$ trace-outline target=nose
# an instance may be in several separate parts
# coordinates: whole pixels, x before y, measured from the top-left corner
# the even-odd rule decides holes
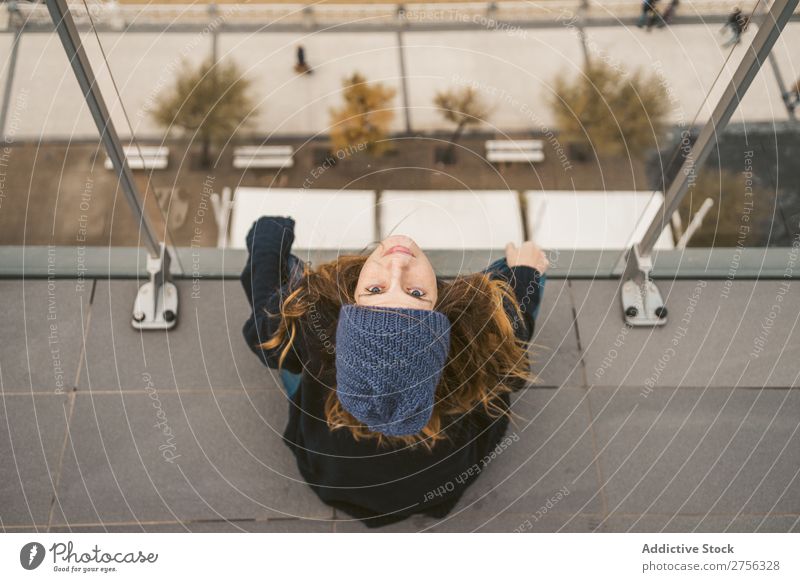
[[[390,273],[391,287],[401,284],[404,275],[411,261],[412,257],[400,253],[388,257],[388,268]]]

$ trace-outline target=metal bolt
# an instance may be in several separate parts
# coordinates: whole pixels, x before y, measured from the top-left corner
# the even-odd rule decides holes
[[[145,317],[144,313],[140,311],[135,311],[133,314],[133,318],[135,322],[140,322],[144,321]]]
[[[666,306],[660,306],[655,309],[655,315],[661,319],[665,319],[667,316],[667,310]]]
[[[629,306],[625,311],[625,315],[630,318],[635,318],[638,314],[638,309],[634,306]]]
[[[174,312],[171,310],[166,310],[163,315],[164,319],[166,322],[170,322],[174,321],[176,317]]]

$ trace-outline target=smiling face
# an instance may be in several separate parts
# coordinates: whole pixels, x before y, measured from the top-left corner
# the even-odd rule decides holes
[[[394,235],[381,242],[368,258],[361,270],[355,293],[356,305],[433,310],[438,298],[436,275],[431,264],[420,248],[411,238],[401,235]]]

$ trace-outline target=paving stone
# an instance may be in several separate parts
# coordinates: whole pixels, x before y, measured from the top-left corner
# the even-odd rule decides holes
[[[545,131],[554,124],[551,109],[544,104],[552,97],[552,84],[557,74],[563,72],[579,73],[583,65],[583,56],[577,34],[562,27],[551,29],[520,30],[516,35],[503,30],[404,32],[404,47],[412,121],[415,130],[445,129],[452,130],[453,126],[444,120],[434,104],[434,97],[438,91],[474,85],[492,110],[483,128],[497,129],[498,138],[504,138],[503,130],[514,129]],[[530,172],[535,181],[535,168]]]
[[[380,237],[384,238],[392,234],[404,234],[413,238],[422,249],[504,249],[508,242],[520,243],[524,235],[516,192],[504,190],[492,191],[437,191],[419,190],[413,191],[387,190],[381,193],[379,212],[380,220]]]
[[[328,132],[330,127],[329,109],[343,104],[342,80],[358,71],[370,82],[379,82],[398,91],[392,106],[399,108],[390,127],[391,131],[403,130],[403,116],[401,112],[401,82],[396,34],[392,32],[347,34],[319,32],[311,35],[304,32],[287,33],[268,30],[261,34],[224,32],[218,36],[219,58],[235,61],[252,81],[252,91],[259,106],[257,125],[260,135],[282,135],[296,133],[307,135]],[[307,63],[313,68],[313,75],[299,75],[295,73],[296,49],[300,43],[305,47]],[[313,183],[316,177],[309,174],[308,179]]]
[[[51,533],[67,532],[80,533],[138,533],[142,532],[155,533],[239,533],[247,532],[258,533],[327,533],[333,530],[333,521],[329,521],[305,519],[269,519],[267,520],[232,520],[156,523],[87,525],[75,526],[61,526],[50,528]]]
[[[33,526],[15,527],[6,527],[0,526],[0,533],[47,533],[47,525],[38,527]]]
[[[46,529],[59,469],[59,460],[65,438],[69,405],[69,396],[38,395],[4,395],[0,400],[0,488],[0,529],[26,527]]]
[[[708,514],[800,514],[800,490],[797,485],[800,468],[800,438],[797,421],[800,410],[800,391],[775,389],[682,389],[660,388],[646,393],[625,388],[593,387],[589,392],[609,514],[690,514],[704,516]]]
[[[86,362],[79,385],[79,390],[144,390],[150,383],[160,390],[274,388],[279,386],[277,372],[267,369],[246,345],[240,330],[251,312],[239,280],[177,281],[180,299],[179,324],[171,331],[137,331],[130,325],[130,314],[138,286],[136,281],[98,281],[93,303],[86,350]]]
[[[585,533],[594,531],[601,518],[590,514],[549,513],[534,519],[530,514],[506,512],[495,515],[472,511],[466,511],[439,520],[422,516],[413,516],[401,522],[380,528],[370,529],[357,520],[336,520],[335,532],[346,533],[354,532],[401,533],[465,533],[469,532],[492,533],[524,533],[569,532]]]
[[[513,409],[518,416],[506,433],[513,442],[484,468],[481,464],[481,475],[466,492],[453,512],[468,511],[491,515],[509,512],[528,516],[551,511],[593,513],[601,511],[601,497],[599,493],[596,468],[593,459],[586,392],[582,389],[565,387],[557,390],[528,390],[514,394]]]
[[[796,364],[800,357],[800,294],[792,290],[795,283],[781,280],[701,281],[681,280],[677,281],[659,280],[658,285],[669,309],[668,324],[658,328],[627,328],[623,323],[619,295],[619,280],[575,280],[572,284],[581,340],[584,349],[589,384],[636,387],[649,386],[785,387],[800,386],[800,371]]]
[[[97,136],[96,127],[81,95],[80,89],[63,48],[56,34],[23,34],[20,41],[15,72],[9,103],[24,103],[24,114],[19,115],[15,130],[15,138],[69,136],[75,133],[87,136]]]
[[[610,517],[603,521],[591,446],[576,437],[587,425],[576,420],[585,403],[570,415],[583,390],[576,388],[529,390],[520,394],[514,410],[535,421],[510,448],[496,458],[447,519],[432,523],[414,518],[397,525],[397,529],[443,531],[513,531],[529,520],[533,531],[617,531],[642,527],[681,531],[790,531],[800,510],[795,482],[799,464],[796,430],[800,393],[795,390],[742,388],[731,392],[716,380],[711,389],[681,388],[670,401],[671,389],[624,386],[618,391],[596,386],[589,391]],[[156,387],[180,447],[186,446],[184,476],[159,456],[155,411],[143,384],[136,391],[119,394],[80,392],[72,432],[75,448],[66,450],[56,523],[92,524],[149,521],[169,529],[179,520],[214,524],[222,517],[238,520],[293,515],[328,519],[332,515],[305,486],[294,468],[294,460],[277,438],[285,420],[285,400],[278,389],[247,393],[225,380],[234,365],[217,356],[211,369],[213,391],[176,365],[175,377],[188,379],[182,389]],[[52,493],[48,470],[56,465],[65,429],[62,398],[48,394],[34,396],[40,424],[15,403],[30,401],[31,395],[4,396],[14,442],[37,442],[41,432],[45,451],[29,462],[33,477],[23,476],[32,510],[17,514],[24,503],[21,488],[6,488],[0,503],[2,527],[15,531],[45,527]],[[156,345],[151,334],[140,335],[129,328],[127,316],[136,285],[133,281],[100,282],[91,311],[92,326],[105,315],[123,313],[104,336],[106,343],[130,330],[138,343],[162,358],[169,345]],[[196,308],[202,323],[210,315],[208,338],[196,328],[179,337],[181,346],[200,336],[204,345],[234,344],[224,335],[225,314],[238,296],[241,309],[247,309],[237,281],[202,281],[199,297],[216,296],[209,304],[226,306],[221,309]],[[550,281],[538,327],[547,344],[558,346],[559,329],[568,332],[567,282]],[[754,282],[736,282],[724,297],[719,282],[711,281],[700,296],[745,307]],[[603,303],[603,290],[616,282],[570,281],[583,308]],[[558,487],[583,472],[574,489],[536,522],[531,519]],[[129,296],[116,307],[99,309],[101,292],[128,285]],[[785,320],[776,319],[761,357],[771,354],[773,340],[789,353],[792,339],[781,339]],[[109,350],[107,360],[126,363],[133,341],[125,349]],[[704,331],[699,308],[693,311],[690,332]],[[292,479],[276,475],[257,462],[268,458],[278,468]],[[785,355],[773,358],[774,374],[786,374]],[[13,460],[9,442],[0,440],[0,458]],[[760,281],[769,294],[777,294],[779,281]],[[782,309],[796,314],[793,295],[786,295]],[[348,531],[361,526],[339,520],[336,531]],[[254,371],[263,367],[247,350],[240,351],[244,360],[253,359]],[[182,295],[191,294],[191,281],[182,281]],[[581,327],[581,341],[592,342],[591,334]],[[263,409],[270,422],[267,426],[255,414]],[[173,377],[167,356],[163,378]],[[256,374],[247,386],[264,387]],[[740,328],[755,329],[759,324],[743,321]],[[622,359],[620,355],[606,371],[610,375]],[[692,282],[680,281],[667,288],[671,291]],[[107,446],[99,442],[98,421]],[[57,281],[69,289],[75,282]],[[103,366],[100,357],[89,368]],[[302,520],[296,527],[315,524]]]
[[[134,34],[127,32],[100,32],[99,37],[119,92],[124,97],[121,104],[115,97],[116,93],[98,44],[91,34],[83,36],[84,45],[97,74],[99,84],[120,135],[126,138],[131,133],[121,105],[128,114],[133,133],[139,138],[146,136],[162,140],[165,132],[153,119],[151,113],[159,99],[172,89],[176,73],[186,67],[196,68],[205,60],[211,58],[213,37],[206,29],[188,33],[172,31],[166,34],[159,32],[141,32]],[[170,164],[185,165],[187,160],[173,154]]]
[[[530,352],[533,362],[532,368],[538,379],[536,387],[557,387],[563,385],[580,386],[584,384],[580,358],[580,353],[574,323],[574,315],[569,287],[570,283],[565,280],[548,279],[546,283],[539,314],[536,323],[536,328]]]
[[[97,128],[86,106],[62,45],[55,34],[39,32],[22,35],[14,81],[10,98],[12,103],[19,99],[25,100],[25,115],[20,116],[16,132],[16,138],[27,137],[31,139],[77,137],[97,139]],[[137,33],[101,33],[100,38],[133,128],[139,137],[163,138],[163,131],[156,126],[149,113],[157,98],[171,86],[174,73],[183,61],[194,66],[211,54],[210,36],[199,32],[194,34],[137,32]],[[80,35],[118,132],[123,137],[130,135],[129,126],[104,63],[100,48],[92,32]],[[171,162],[181,164],[180,159]]]
[[[88,315],[92,281],[80,283],[74,280],[1,280],[0,285],[0,295],[3,299],[0,309],[0,392],[9,393],[33,392],[47,394],[56,394],[70,391],[75,385],[82,346],[85,321]]]
[[[154,391],[96,395],[78,394],[70,432],[71,437],[62,472],[54,525],[87,525],[109,522],[132,522],[261,519],[269,517],[332,518],[333,514],[303,482],[291,453],[279,438],[286,422],[288,402],[276,391],[257,391],[247,394],[228,391],[184,394]]]
[[[592,514],[551,512],[534,516],[528,513],[518,513],[511,511],[493,516],[464,515],[462,519],[456,518],[456,523],[462,522],[466,532],[471,531],[489,533],[589,533],[604,530],[598,526],[601,520],[599,516]],[[446,528],[448,523],[441,526]],[[439,527],[434,531],[440,531]]]
[[[778,533],[800,532],[800,515],[789,516],[781,515],[749,515],[736,517],[732,516],[700,515],[651,515],[618,517],[613,515],[603,522],[604,531],[617,532],[664,533],[761,533],[767,532]]]
[[[341,190],[273,188],[240,188],[236,190],[231,222],[231,247],[236,248],[246,248],[246,237],[254,221],[262,215],[277,216],[291,216],[295,221],[293,252],[304,259],[304,254],[298,249],[331,250],[349,251],[363,249],[377,240],[375,225],[375,192],[366,190]]]
[[[442,520],[416,515],[380,531],[470,531],[478,529],[489,531],[513,531],[529,520],[538,528],[555,531],[561,527],[583,527],[566,523],[573,514],[600,512],[601,502],[590,440],[588,407],[584,398],[585,390],[577,388],[527,390],[514,395],[513,409],[518,416],[515,425],[511,425],[506,434],[511,443],[485,465],[479,461],[480,476],[466,491],[456,507]],[[336,523],[336,531],[365,531],[369,529],[360,522],[340,515]]]

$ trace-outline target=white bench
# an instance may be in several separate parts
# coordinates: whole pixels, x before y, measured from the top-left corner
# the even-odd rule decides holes
[[[293,146],[263,146],[242,146],[234,148],[233,159],[233,166],[238,169],[259,168],[280,168],[293,166]]]
[[[164,146],[124,146],[123,149],[129,167],[134,170],[151,169],[166,169],[168,165],[169,149]],[[110,159],[106,158],[104,165],[106,169],[113,170],[113,165]]]
[[[487,160],[492,163],[534,163],[544,161],[543,141],[539,140],[489,140],[485,142]]]

